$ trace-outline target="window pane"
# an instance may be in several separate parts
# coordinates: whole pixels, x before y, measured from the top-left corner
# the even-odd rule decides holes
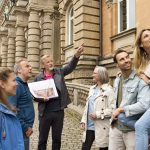
[[[70,32],[70,44],[73,44],[73,19],[71,20],[71,24],[70,29],[71,27]]]
[[[128,22],[127,27],[129,29],[135,27],[135,0],[128,0],[127,2],[128,4],[126,5],[128,5],[127,10],[128,14],[127,12],[127,18]]]
[[[131,29],[131,28],[135,27],[135,0],[118,0],[118,32],[125,31],[123,30]]]
[[[73,44],[73,18],[74,20],[73,12],[73,8],[71,8],[69,12],[68,19],[68,42],[69,46],[71,44]]]
[[[119,19],[120,22],[119,23],[120,29],[119,30],[120,32],[126,30],[127,28],[127,17],[126,4],[126,0],[123,0],[119,2],[119,6],[120,10],[119,15],[120,18]]]

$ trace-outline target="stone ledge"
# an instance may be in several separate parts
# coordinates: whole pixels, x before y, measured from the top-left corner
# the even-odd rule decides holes
[[[79,105],[77,106],[76,106],[71,103],[71,104],[68,105],[68,108],[65,109],[65,112],[69,114],[72,118],[79,122],[81,121],[82,116],[84,109],[84,107]]]

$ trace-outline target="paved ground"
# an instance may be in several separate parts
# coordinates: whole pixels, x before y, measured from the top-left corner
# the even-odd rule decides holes
[[[79,127],[79,122],[72,117],[69,113],[65,112],[65,118],[63,131],[62,136],[62,143],[61,150],[81,150],[81,146],[82,142],[81,143],[82,136],[82,132]],[[36,117],[33,130],[34,132],[32,136],[31,135],[30,144],[30,149],[33,150],[37,150],[38,136],[38,123],[39,125],[37,117],[38,116],[37,111],[37,103],[35,103]],[[49,137],[48,143],[47,150],[51,150],[51,138]],[[94,150],[96,150],[96,148],[91,149]]]

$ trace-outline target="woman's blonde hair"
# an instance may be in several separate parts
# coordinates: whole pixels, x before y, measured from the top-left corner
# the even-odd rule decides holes
[[[144,29],[142,30],[141,30],[136,39],[134,53],[134,63],[135,69],[136,69],[138,73],[143,72],[146,66],[150,60],[149,59],[148,55],[143,47],[141,47],[141,38],[144,31],[150,31],[150,29]]]

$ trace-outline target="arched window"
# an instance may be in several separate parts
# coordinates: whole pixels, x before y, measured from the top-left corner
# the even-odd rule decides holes
[[[71,6],[68,12],[68,19],[67,19],[68,21],[67,25],[68,23],[67,28],[67,32],[68,30],[67,35],[67,45],[69,45],[73,44],[73,32],[74,18],[74,14],[73,9]]]

